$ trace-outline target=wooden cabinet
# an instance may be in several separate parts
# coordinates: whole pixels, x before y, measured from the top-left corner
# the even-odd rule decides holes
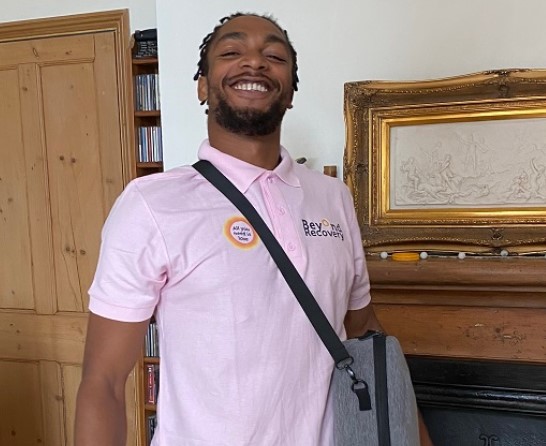
[[[163,153],[162,148],[158,61],[157,57],[138,58],[133,56],[132,63],[133,83],[134,123],[135,175],[139,177],[163,171]],[[150,445],[152,427],[155,423],[156,408],[155,403],[158,375],[159,359],[155,352],[151,352],[144,345],[142,357],[137,366],[137,373],[139,384],[139,396],[140,438],[139,445]],[[149,333],[146,342],[151,338]]]

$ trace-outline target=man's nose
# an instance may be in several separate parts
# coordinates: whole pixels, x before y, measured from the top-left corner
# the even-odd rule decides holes
[[[264,56],[260,51],[248,51],[245,55],[241,60],[241,66],[250,68],[254,70],[264,70],[267,66],[267,60]]]

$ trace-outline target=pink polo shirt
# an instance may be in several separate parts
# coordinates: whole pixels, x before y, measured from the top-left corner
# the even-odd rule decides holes
[[[129,322],[146,320],[155,312],[159,330],[161,359],[158,407],[158,426],[152,445],[157,446],[328,446],[332,444],[331,416],[327,396],[333,362],[258,236],[233,205],[189,165],[160,174],[139,178],[130,183],[116,202],[104,227],[100,259],[90,294],[90,311],[107,318]],[[253,166],[214,149],[205,141],[200,147],[199,158],[211,161],[237,186],[257,209],[290,257],[339,335],[344,338],[343,320],[347,309],[361,309],[370,302],[369,284],[359,230],[350,193],[343,183],[294,162],[283,147],[281,163],[272,171]]]

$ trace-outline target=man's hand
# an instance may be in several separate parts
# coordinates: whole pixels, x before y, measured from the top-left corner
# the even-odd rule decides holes
[[[385,332],[378,320],[371,304],[359,310],[349,310],[345,316],[344,323],[348,339],[362,336],[366,331],[371,330]]]

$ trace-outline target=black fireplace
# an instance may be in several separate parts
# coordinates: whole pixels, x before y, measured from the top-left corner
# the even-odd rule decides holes
[[[546,365],[516,362],[449,359],[408,355],[407,359],[414,384],[418,404],[435,446],[546,446]]]

